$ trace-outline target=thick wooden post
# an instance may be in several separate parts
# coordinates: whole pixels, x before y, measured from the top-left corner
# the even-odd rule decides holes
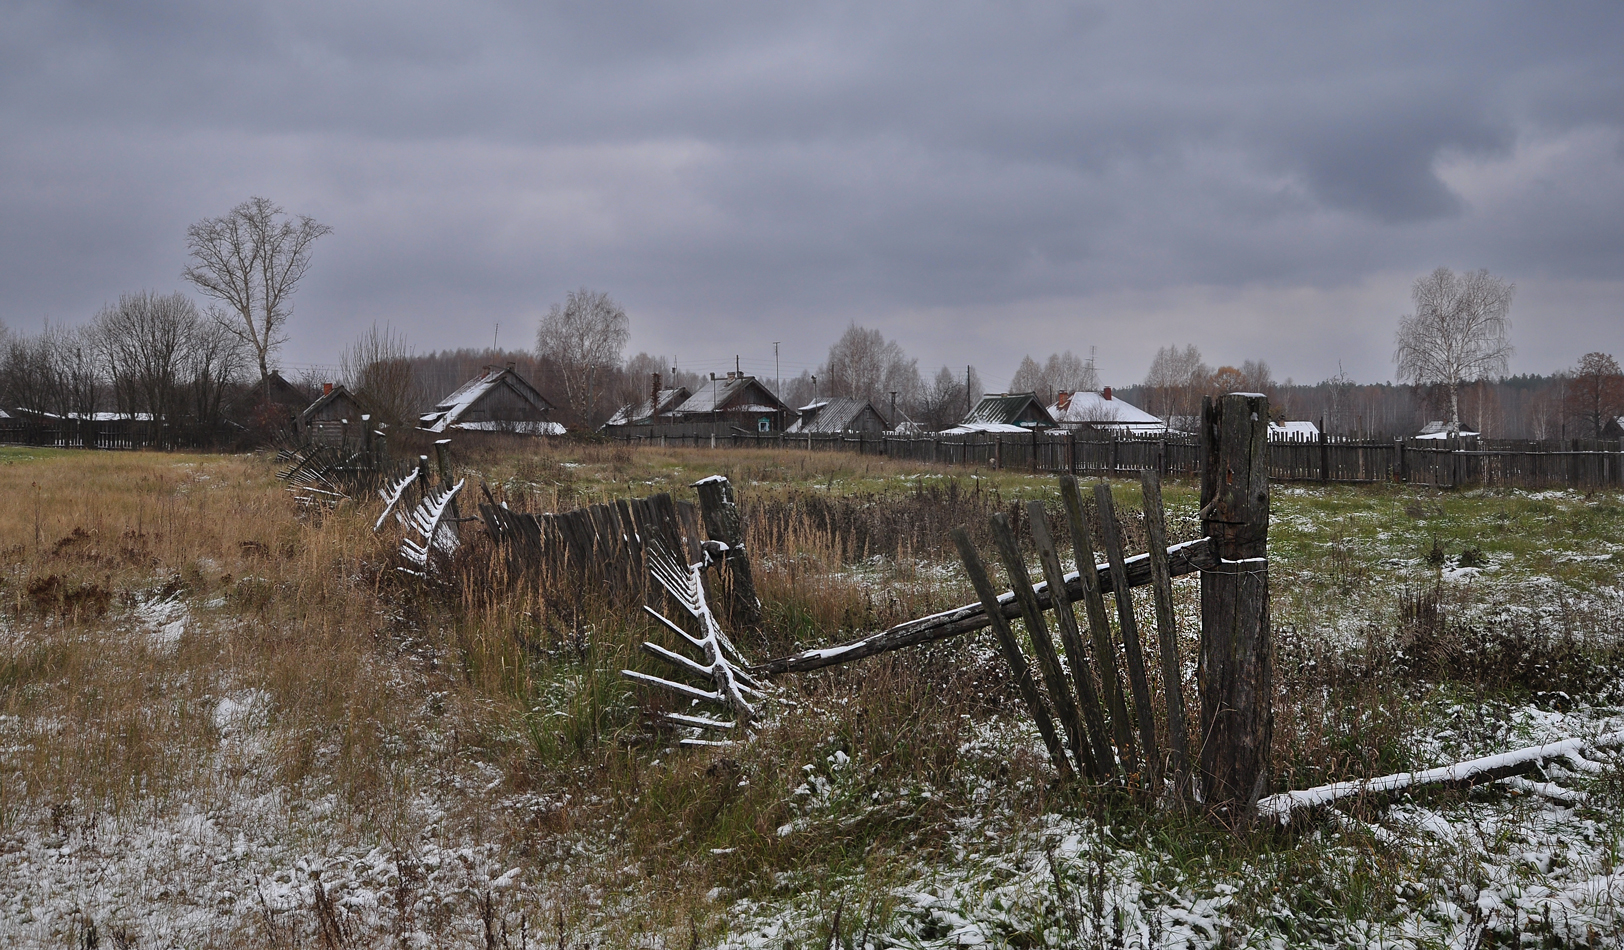
[[[733,496],[730,483],[726,477],[717,475],[692,484],[697,492],[707,538],[727,544],[724,560],[730,596],[730,609],[733,622],[753,628],[759,626],[762,619],[761,605],[756,593],[749,557],[744,545],[742,519]]]
[[[1269,785],[1272,730],[1272,649],[1268,610],[1267,543],[1269,496],[1267,469],[1268,399],[1262,394],[1227,394],[1218,400],[1204,399],[1202,426],[1202,531],[1211,539],[1218,562],[1202,574],[1202,626],[1198,676],[1201,699],[1201,763],[1208,806],[1236,817],[1249,816]]]

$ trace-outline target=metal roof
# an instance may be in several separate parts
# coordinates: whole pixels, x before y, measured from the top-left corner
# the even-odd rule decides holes
[[[1036,424],[1044,426],[1054,426],[1054,420],[1032,392],[1025,393],[991,394],[984,396],[979,404],[964,418],[962,425],[999,424],[1016,424],[1016,420],[1030,407],[1035,409],[1040,417]]]
[[[865,409],[873,408],[871,401],[848,397],[834,397],[802,408],[800,419],[785,431],[792,433],[829,433],[847,431],[853,428],[855,421]],[[881,422],[883,428],[887,428],[884,415],[873,409]]]

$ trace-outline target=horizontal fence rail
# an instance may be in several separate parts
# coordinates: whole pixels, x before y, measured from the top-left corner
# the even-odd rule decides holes
[[[1439,487],[1561,487],[1587,490],[1624,487],[1624,440],[1549,440],[1540,442],[1470,439],[1395,439],[1310,436],[1270,439],[1268,453],[1269,479],[1282,482],[1399,483]],[[1146,468],[1165,476],[1195,477],[1199,464],[1197,436],[1186,434],[1146,436],[1091,432],[1035,431],[1025,434],[929,434],[913,436],[857,432],[796,434],[776,433],[642,432],[621,430],[610,437],[638,446],[740,448],[846,452],[899,460],[1044,473],[1066,472],[1099,477],[1129,477]]]

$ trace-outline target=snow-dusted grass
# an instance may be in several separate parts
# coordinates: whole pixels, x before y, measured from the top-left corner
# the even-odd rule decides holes
[[[579,606],[534,590],[485,598],[390,571],[394,538],[371,534],[375,503],[303,521],[262,460],[153,453],[0,453],[0,603],[0,944],[138,946],[1193,946],[1617,946],[1624,937],[1624,768],[1617,753],[1587,753],[1506,785],[1356,803],[1313,828],[1236,834],[1196,815],[1096,789],[1058,787],[991,644],[974,637],[787,680],[752,744],[685,751],[643,723],[637,694],[616,673],[657,630],[590,597]],[[1271,548],[1278,672],[1276,790],[1434,765],[1624,727],[1618,687],[1624,506],[1618,496],[1276,486]],[[546,446],[491,438],[464,460],[514,504],[548,507],[672,489],[723,471],[741,487],[769,629],[739,644],[756,655],[823,643],[971,599],[938,529],[1056,491],[1052,477],[921,469],[853,456]],[[1187,691],[1194,689],[1195,580],[1178,582]],[[1176,539],[1194,531],[1194,487],[1175,482],[1165,492]],[[1137,485],[1115,488],[1133,540]]]

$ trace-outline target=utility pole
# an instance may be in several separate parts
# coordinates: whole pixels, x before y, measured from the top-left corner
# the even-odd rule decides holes
[[[813,404],[817,404],[818,398],[817,377],[815,374],[811,377],[814,388],[814,393]]]
[[[774,390],[775,394],[782,398],[781,391],[781,385],[779,361],[779,341],[773,341],[775,360],[775,373]]]
[[[971,409],[971,377],[972,367],[967,364],[966,373],[966,406],[965,413],[967,417]]]
[[[495,323],[495,327],[493,331],[493,351],[498,349],[497,343],[499,335],[500,324],[499,321]]]
[[[736,369],[735,376],[742,376],[742,370],[740,366],[740,360],[739,355],[736,354],[735,361],[736,365]]]
[[[890,399],[890,417],[889,422],[892,428],[895,428],[897,424],[897,415],[896,404],[897,396],[899,391],[889,391]]]

